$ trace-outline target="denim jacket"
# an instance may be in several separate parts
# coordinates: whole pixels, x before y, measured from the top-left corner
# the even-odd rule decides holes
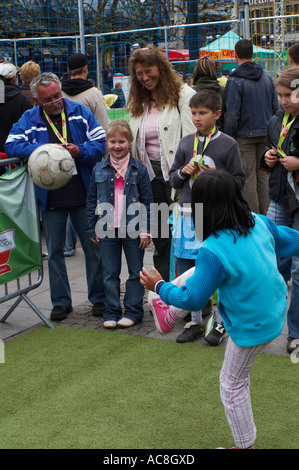
[[[231,73],[225,87],[225,101],[226,109],[224,117],[224,132],[234,138],[243,138],[267,136],[267,126],[270,119],[275,114],[279,107],[276,91],[272,77],[257,64],[253,62],[245,62],[237,67],[235,71]]]
[[[130,157],[124,184],[124,188],[125,206],[123,210],[119,231],[123,234],[141,233],[150,233],[151,221],[151,210],[150,206],[153,201],[152,188],[146,167],[132,157]],[[105,233],[108,236],[114,232],[114,207],[115,185],[115,170],[110,162],[110,157],[99,162],[94,167],[87,196],[86,207],[87,233],[88,237],[92,238],[96,235],[100,238],[98,228],[101,227],[101,234]],[[96,230],[96,224],[101,221]]]

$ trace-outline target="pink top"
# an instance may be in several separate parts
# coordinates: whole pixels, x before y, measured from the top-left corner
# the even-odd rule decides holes
[[[124,200],[123,202],[124,194],[124,186],[125,180],[121,177],[117,177],[119,178],[115,178],[115,186],[114,195],[115,199],[114,206],[114,222],[115,228],[119,228],[124,205]],[[114,173],[117,173],[116,169]]]
[[[161,153],[159,139],[158,130],[159,110],[153,106],[146,115],[145,122],[145,149],[147,153],[150,160],[159,161],[161,160]]]
[[[116,177],[115,179],[114,192],[114,224],[115,228],[119,228],[120,226],[121,219],[124,206],[124,188],[125,180],[121,177]],[[140,236],[151,236],[151,234],[142,232],[141,231]],[[117,173],[116,169],[114,173]]]

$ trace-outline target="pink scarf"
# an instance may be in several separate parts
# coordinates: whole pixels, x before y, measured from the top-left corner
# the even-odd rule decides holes
[[[116,178],[120,178],[121,176],[124,180],[126,175],[126,174],[130,157],[130,156],[129,152],[124,158],[120,159],[115,158],[110,155],[110,162],[116,171]]]

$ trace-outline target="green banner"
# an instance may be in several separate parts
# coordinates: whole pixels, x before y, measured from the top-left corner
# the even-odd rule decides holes
[[[36,204],[34,185],[26,170],[26,166],[14,170],[10,173],[3,174],[0,178],[0,285],[14,280],[41,268],[41,255],[39,231],[39,219]]]

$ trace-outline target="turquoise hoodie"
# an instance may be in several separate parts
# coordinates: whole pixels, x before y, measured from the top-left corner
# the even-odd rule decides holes
[[[287,303],[287,287],[277,268],[276,255],[285,256],[299,255],[299,233],[287,227],[278,227],[266,217],[260,216],[255,216],[255,226],[247,236],[222,230],[218,232],[218,236],[211,235],[201,245],[196,263],[194,275],[186,281],[186,285],[179,288],[170,283],[164,283],[159,290],[159,294],[164,302],[191,311],[200,310],[206,303],[210,295],[218,288],[218,308],[227,332],[238,346],[247,347],[265,343],[272,340],[281,334],[286,319]]]

